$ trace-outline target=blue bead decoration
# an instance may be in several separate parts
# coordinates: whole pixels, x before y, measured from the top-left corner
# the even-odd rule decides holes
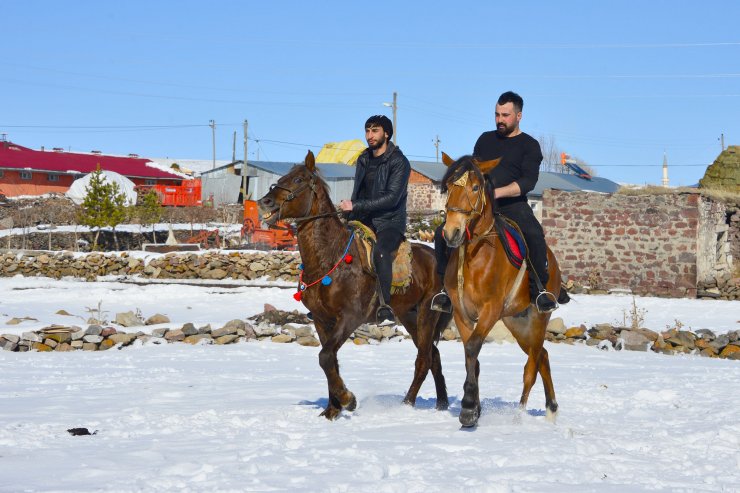
[[[303,270],[304,269],[304,265],[302,263],[300,264],[299,264],[298,268],[299,270]]]
[[[327,276],[325,276],[321,281],[324,286],[326,286],[330,285],[332,281],[331,277]]]

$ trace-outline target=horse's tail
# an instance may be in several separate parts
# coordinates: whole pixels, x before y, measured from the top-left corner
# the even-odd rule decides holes
[[[439,316],[435,325],[434,336],[434,344],[436,345],[440,342],[442,332],[449,327],[451,320],[452,322],[453,317],[452,313],[444,312],[438,312]]]

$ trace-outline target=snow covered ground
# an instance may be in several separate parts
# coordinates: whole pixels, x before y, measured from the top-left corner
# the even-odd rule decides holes
[[[40,353],[0,353],[0,492],[276,491],[385,492],[471,491],[506,492],[631,492],[635,491],[706,492],[740,491],[740,364],[734,361],[638,352],[605,352],[582,345],[547,344],[560,411],[556,425],[545,421],[542,384],[536,383],[525,415],[516,411],[525,356],[515,344],[485,345],[480,356],[483,414],[476,430],[461,430],[458,419],[464,374],[462,346],[456,342],[439,343],[451,404],[450,411],[436,412],[432,377],[424,384],[415,409],[400,404],[412,377],[415,349],[409,340],[370,346],[345,345],[339,353],[342,375],[358,399],[358,409],[331,423],[317,416],[326,403],[326,383],[317,358],[318,348],[257,341],[226,346],[148,345],[101,352]],[[286,289],[162,284],[143,286],[114,282],[82,282],[18,277],[0,280],[0,333],[18,333],[55,323],[83,325],[86,309],[101,303],[112,319],[116,312],[140,309],[143,315],[166,313],[177,327],[186,322],[221,327],[226,321],[258,314],[266,302],[287,310],[305,310]],[[659,331],[678,320],[691,329],[710,328],[719,333],[739,328],[739,302],[637,298],[637,307],[647,309],[645,326]],[[633,297],[576,295],[572,303],[555,312],[569,325],[620,321]],[[76,426],[99,431],[93,436],[72,436],[65,431]],[[7,326],[6,320],[28,316],[38,319]],[[55,315],[62,308],[73,316]]]

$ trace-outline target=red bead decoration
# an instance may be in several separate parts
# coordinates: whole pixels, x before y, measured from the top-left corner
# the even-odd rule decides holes
[[[349,264],[352,262],[353,258],[351,254],[346,254],[344,258],[345,263]]]
[[[293,296],[296,301],[300,302],[302,299],[302,293],[303,292],[299,291],[295,293],[294,294]]]

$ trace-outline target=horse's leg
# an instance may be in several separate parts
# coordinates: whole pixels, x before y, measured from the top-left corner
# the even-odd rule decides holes
[[[423,313],[429,310],[424,306],[418,306],[418,314],[415,318],[414,313],[405,313],[401,316],[401,320],[404,326],[412,337],[413,342],[417,348],[417,353],[415,364],[414,377],[403,401],[404,404],[414,406],[418,392],[426,377],[430,369],[432,360],[431,345],[431,338],[428,333],[427,327],[418,321],[424,321],[424,317]]]
[[[436,345],[432,344],[432,365],[431,369],[434,380],[437,397],[436,408],[438,410],[447,410],[449,406],[449,400],[446,387],[446,382],[442,370],[441,357],[438,349]]]
[[[463,427],[471,427],[476,425],[481,413],[481,408],[479,395],[478,378],[480,371],[478,356],[484,339],[475,331],[464,343],[466,374],[466,378],[464,384],[464,395],[462,401],[462,407],[459,419]]]
[[[521,410],[525,410],[531,389],[536,381],[538,372],[542,375],[548,415],[553,414],[557,409],[557,404],[554,399],[554,389],[551,377],[547,352],[544,347],[544,339],[545,329],[549,315],[540,315],[536,313],[534,308],[530,305],[525,316],[507,317],[505,321],[522,350],[527,354],[528,358],[523,371],[523,388],[519,406]]]
[[[549,362],[549,356],[547,351],[543,346],[541,353],[539,367],[539,372],[542,377],[546,401],[546,419],[551,422],[554,423],[556,419],[558,408],[558,406],[555,395],[554,386],[552,380]]]
[[[326,376],[328,385],[329,401],[326,408],[320,415],[325,417],[330,420],[336,419],[343,408],[351,411],[356,408],[356,397],[345,386],[343,381],[339,373],[337,352],[352,330],[348,331],[344,323],[337,321],[331,334],[327,334],[324,330],[319,331],[317,326],[317,332],[324,335],[322,338],[322,348],[319,354],[319,364],[324,371]]]

